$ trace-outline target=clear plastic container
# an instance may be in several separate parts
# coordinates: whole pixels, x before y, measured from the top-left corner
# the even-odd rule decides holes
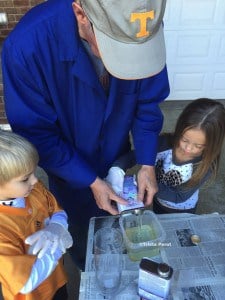
[[[165,238],[165,232],[162,227],[156,215],[152,211],[143,209],[135,209],[133,210],[124,211],[121,215],[119,221],[121,229],[123,234],[124,240],[129,258],[133,261],[138,261],[145,257],[151,257],[159,255],[159,252],[161,244]]]

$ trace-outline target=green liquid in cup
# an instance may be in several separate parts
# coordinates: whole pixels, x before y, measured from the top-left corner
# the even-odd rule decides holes
[[[157,242],[155,241],[157,237],[156,233],[150,225],[143,225],[135,227],[127,228],[125,232],[126,232],[127,237],[131,243],[127,243],[127,250],[129,258],[133,261],[137,261],[142,259],[144,257],[150,257],[155,256],[159,254],[159,250]],[[144,246],[139,244],[147,241],[148,245]]]

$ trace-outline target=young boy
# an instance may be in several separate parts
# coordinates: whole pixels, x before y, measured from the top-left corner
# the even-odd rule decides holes
[[[33,300],[63,300],[67,299],[66,285],[67,279],[63,266],[61,258],[66,249],[72,246],[72,238],[68,231],[67,216],[65,212],[59,206],[53,196],[35,176],[34,172],[38,163],[39,158],[36,149],[25,139],[11,132],[5,131],[0,131],[0,267],[0,282],[2,286],[3,297],[7,300],[16,300],[20,299]]]

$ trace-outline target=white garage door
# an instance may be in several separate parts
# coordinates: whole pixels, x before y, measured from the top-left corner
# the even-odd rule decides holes
[[[191,100],[200,97],[207,97],[217,99],[225,99],[225,0],[167,0],[167,5],[164,20],[165,35],[167,50],[167,62],[169,77],[171,88],[171,93],[168,100]]]

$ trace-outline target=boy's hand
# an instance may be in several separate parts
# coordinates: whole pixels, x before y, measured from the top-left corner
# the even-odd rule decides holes
[[[58,223],[56,223],[52,222],[43,229],[38,231],[35,233],[26,238],[25,243],[31,245],[30,249],[29,250],[29,254],[36,255],[38,252],[38,258],[42,258],[42,257],[46,252],[46,251],[50,249],[51,254],[55,254],[54,253],[58,247],[62,252],[63,253],[65,253],[67,248],[69,248],[72,246],[73,242],[72,238],[70,234],[63,226]]]

